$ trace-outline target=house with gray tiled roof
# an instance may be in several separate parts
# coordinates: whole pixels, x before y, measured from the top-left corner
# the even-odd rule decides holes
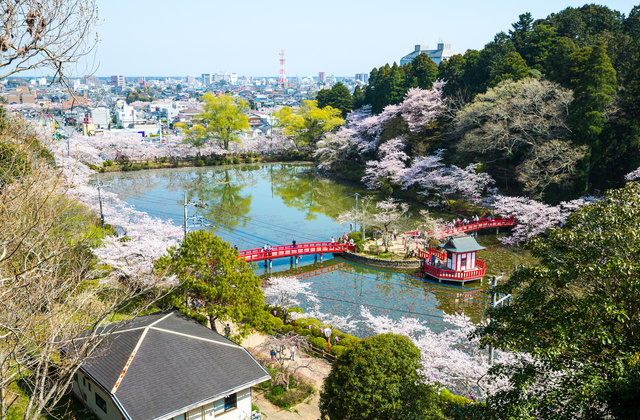
[[[242,347],[204,326],[176,312],[158,312],[153,314],[136,318],[119,327],[107,337],[93,357],[80,367],[73,381],[73,392],[100,420],[185,420],[234,419],[250,417],[252,405],[251,387],[271,378],[269,373]]]
[[[439,43],[437,45],[437,49],[433,50],[429,49],[428,45],[415,45],[414,51],[401,58],[400,63],[401,66],[409,63],[420,54],[423,53],[427,54],[438,66],[443,58],[449,60],[452,56],[458,54],[451,50],[451,44]]]

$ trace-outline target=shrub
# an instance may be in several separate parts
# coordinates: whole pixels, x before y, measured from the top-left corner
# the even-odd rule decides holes
[[[239,158],[237,157],[236,156],[233,160],[234,165],[235,164],[239,164],[241,163]]]
[[[339,357],[345,350],[346,352],[346,347],[345,347],[341,345],[335,345],[331,347],[331,354],[336,355],[334,356]]]
[[[198,159],[195,163],[196,168],[197,167],[201,167],[206,165],[205,164],[203,160],[202,159]]]
[[[104,166],[113,166],[113,164],[114,164],[112,160],[108,160],[104,162]]]
[[[252,163],[253,161],[251,157],[252,156],[248,156],[245,161],[247,163]]]
[[[160,160],[161,163],[166,163],[168,160],[168,158],[166,157],[161,157]]]
[[[324,337],[323,333],[321,332],[319,327],[315,326],[312,326],[311,333],[314,337]]]
[[[362,242],[362,233],[357,231],[351,231],[348,236],[356,242]]]
[[[280,329],[281,332],[284,333],[288,333],[292,331],[293,331],[294,327],[291,325],[283,325]]]
[[[326,349],[327,345],[327,343],[326,338],[319,337],[315,337],[315,338],[308,339],[312,345],[313,344],[316,348],[317,347],[321,349]]]
[[[225,158],[224,160],[224,164],[228,165],[231,164],[231,159],[229,158]]]
[[[99,169],[96,165],[90,164],[88,164],[88,167],[93,170],[96,171],[100,170]]]
[[[137,171],[142,169],[141,165],[137,164],[132,165],[129,169],[129,170],[133,171]]]
[[[363,243],[358,243],[356,244],[355,245],[355,251],[358,253],[363,253],[365,248]]]

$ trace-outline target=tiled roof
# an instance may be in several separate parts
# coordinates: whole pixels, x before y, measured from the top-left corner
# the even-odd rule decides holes
[[[112,393],[131,420],[149,420],[174,416],[193,407],[221,398],[230,393],[270,378],[268,372],[242,347],[204,326],[176,312],[159,312],[136,318],[109,336],[101,346],[96,356],[81,367],[84,371],[106,390]]]
[[[442,248],[452,252],[460,253],[478,251],[486,249],[479,245],[476,241],[472,236],[464,236],[450,239],[446,244],[442,245]]]

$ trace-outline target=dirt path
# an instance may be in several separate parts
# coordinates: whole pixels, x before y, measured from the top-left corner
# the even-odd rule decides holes
[[[285,410],[272,404],[263,395],[263,391],[256,388],[252,388],[253,402],[260,409],[263,414],[263,418],[267,418],[270,420],[315,420],[320,419],[319,402],[319,392],[325,379],[331,370],[331,365],[324,359],[317,358],[304,353],[298,352],[295,361],[290,362],[290,366],[293,368],[300,366],[299,372],[308,379],[318,391],[311,397],[305,401],[293,407],[289,410]],[[253,333],[241,342],[244,348],[260,350],[259,346],[266,340],[266,335],[258,333]]]

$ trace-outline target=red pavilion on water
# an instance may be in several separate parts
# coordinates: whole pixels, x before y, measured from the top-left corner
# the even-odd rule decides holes
[[[451,237],[445,244],[441,245],[442,251],[431,248],[427,251],[420,251],[419,254],[425,261],[424,271],[428,275],[435,278],[439,281],[444,281],[459,282],[463,284],[466,282],[479,280],[483,278],[485,274],[485,263],[475,257],[477,252],[486,249],[477,243],[474,237],[470,236],[464,236],[460,237]]]

